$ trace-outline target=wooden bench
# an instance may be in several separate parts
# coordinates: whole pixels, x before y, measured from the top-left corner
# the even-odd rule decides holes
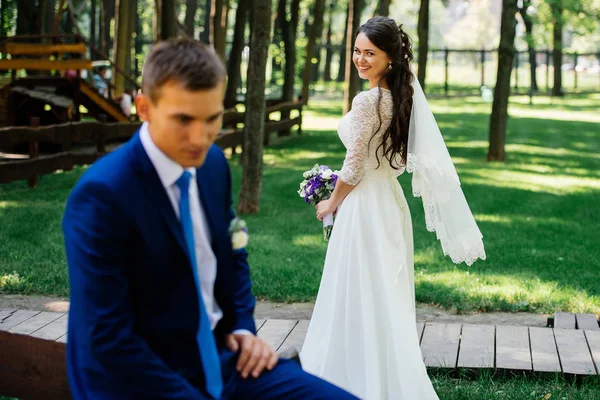
[[[0,396],[8,396],[26,399],[62,400],[71,398],[68,385],[66,367],[67,313],[45,312],[11,309],[0,309],[0,352],[2,359],[0,366]],[[258,335],[278,351],[281,357],[294,359],[299,362],[296,349],[301,349],[308,326],[308,321],[273,320],[256,320]]]
[[[45,71],[54,70],[71,70],[92,69],[92,63],[90,59],[76,58],[65,60],[44,58],[46,59],[32,58],[13,58],[0,60],[0,69],[5,70],[19,70],[23,69],[32,70],[41,70]],[[19,43],[6,43],[0,46],[0,51],[5,54],[12,56],[22,57],[31,56],[57,56],[63,54],[75,54],[79,56],[85,54],[87,50],[85,44],[81,43],[71,44],[41,44]]]

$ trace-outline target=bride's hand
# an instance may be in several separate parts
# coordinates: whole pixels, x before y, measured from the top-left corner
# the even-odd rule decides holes
[[[330,199],[326,200],[324,200],[320,202],[316,205],[316,211],[317,209],[316,215],[317,219],[322,221],[325,216],[331,213],[335,213],[337,211],[337,207]]]

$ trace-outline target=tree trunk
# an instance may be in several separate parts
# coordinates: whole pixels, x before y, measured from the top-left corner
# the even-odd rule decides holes
[[[108,57],[109,55],[109,49],[111,48],[112,44],[110,32],[111,21],[115,15],[115,0],[100,0],[102,1],[100,33],[101,41],[101,47],[100,49],[103,54]]]
[[[134,66],[136,61],[136,57],[137,52],[135,46],[137,34],[136,27],[137,11],[137,7],[139,0],[131,0],[130,4],[130,8],[128,12],[129,24],[129,32],[131,33],[129,41],[129,51],[127,54],[127,65],[126,72],[128,77],[133,77],[135,80],[134,70]],[[135,89],[130,83],[126,82],[125,84],[125,88]]]
[[[36,16],[35,10],[37,10],[34,0],[18,0],[17,3],[17,14],[16,35],[23,35],[34,34],[36,30],[35,24]]]
[[[505,161],[505,144],[506,130],[508,115],[508,106],[510,91],[510,80],[515,54],[514,42],[516,30],[516,20],[515,15],[517,11],[517,0],[503,0],[501,19],[501,33],[500,42],[498,50],[498,66],[496,83],[494,91],[494,96],[490,121],[488,161]]]
[[[135,55],[133,73],[137,83],[137,79],[141,74],[140,69],[140,62],[137,56],[142,54],[143,36],[143,29],[141,19],[140,5],[136,3],[135,18],[134,24],[135,26],[136,35],[134,43],[135,48],[134,55]],[[143,9],[144,4],[141,7]]]
[[[243,162],[243,171],[238,211],[242,214],[253,214],[259,212],[262,180],[264,128],[265,118],[265,93],[267,53],[271,35],[272,0],[253,0],[253,5],[251,9],[252,19],[252,25],[248,78],[248,87],[246,101],[245,138]]]
[[[200,36],[200,40],[205,43],[210,43],[211,37],[210,39],[212,28],[211,16],[212,12],[212,0],[204,0],[203,15],[203,30]],[[252,0],[247,0],[250,1]]]
[[[346,65],[347,57],[347,32],[343,36],[341,47],[339,65],[337,77],[337,82],[344,82],[345,78]],[[349,3],[346,15],[346,19],[345,26],[347,31],[350,21],[350,13],[351,15],[350,7],[350,3]]]
[[[154,16],[155,20],[154,24],[156,28],[155,31],[155,41],[164,40],[178,36],[178,28],[175,4],[176,6],[176,0],[156,0],[156,11]]]
[[[229,0],[212,0],[211,10],[212,18],[211,28],[212,28],[210,41],[213,45],[217,53],[221,57],[222,61],[225,61],[226,42],[227,22],[227,17],[229,6]]]
[[[285,59],[284,72],[284,83],[282,91],[282,101],[290,102],[294,100],[294,93],[296,58],[296,45],[297,29],[299,21],[299,10],[300,0],[292,0],[290,13],[291,19],[287,19],[285,11],[287,0],[280,0],[279,7],[279,12],[282,12],[283,17],[281,20],[282,32],[282,36],[284,44]],[[281,112],[281,121],[290,117],[290,111]],[[279,131],[279,136],[288,136],[290,133],[290,129]]]
[[[248,1],[238,1],[236,15],[235,28],[233,41],[228,61],[228,80],[224,104],[226,108],[234,107],[237,101],[237,89],[240,83],[240,70],[242,58],[242,54],[245,43],[245,33],[248,10]]]
[[[131,62],[131,38],[133,35],[133,27],[130,22],[131,4],[134,0],[116,0],[115,36],[114,45],[115,65],[123,71],[128,71],[128,66]],[[112,75],[115,88],[115,95],[121,95],[125,89],[125,77],[120,73],[115,70]]]
[[[324,15],[324,0],[315,0],[315,3],[313,11],[313,22],[310,27],[308,41],[306,48],[306,56],[303,74],[302,101],[308,102],[312,68],[312,59],[314,56],[316,44],[317,41],[320,37],[322,32]]]
[[[288,22],[287,18],[282,18],[282,32],[284,44],[285,58],[285,76],[282,94],[282,100],[287,101],[292,101],[294,97],[295,71],[297,55],[296,52],[296,46],[297,30],[299,22],[299,10],[300,0],[292,0],[291,7],[291,18]]]
[[[418,29],[419,46],[418,49],[418,81],[425,92],[426,73],[428,53],[429,25],[429,0],[421,0],[420,8],[419,12]]]
[[[533,38],[533,20],[530,15],[527,14],[527,9],[531,4],[531,0],[523,0],[523,6],[519,8],[519,12],[524,22],[525,28],[525,39],[528,45],[529,60],[530,68],[530,77],[531,87],[532,91],[538,91],[538,88],[536,76],[536,70],[537,64],[536,60],[534,43]]]
[[[375,15],[384,16],[389,16],[389,10],[391,2],[391,0],[379,0],[378,5],[375,9]]]
[[[560,0],[556,0],[551,3],[551,5],[553,20],[553,55],[554,77],[554,82],[552,92],[552,96],[563,96],[562,87],[562,53],[563,45],[562,40],[563,22],[563,6]]]
[[[195,18],[197,10],[198,2],[197,0],[186,0],[186,10],[185,21],[184,25],[185,25],[187,33],[190,38],[195,38]]]
[[[273,16],[273,22],[272,43],[279,47],[279,45],[283,39],[282,31],[283,27],[283,20],[286,19],[285,8],[285,3],[283,12],[281,12],[281,0],[278,4],[277,10]],[[282,63],[283,57],[280,56],[279,63],[277,59],[274,54],[270,54],[271,70],[270,85],[275,86],[277,81],[277,73],[283,70]]]
[[[91,0],[90,27],[90,42],[94,47],[98,47],[97,38],[97,0]],[[95,60],[97,56],[96,56],[92,50],[90,53],[92,60]]]
[[[52,34],[55,15],[55,9],[56,5],[55,0],[40,0],[40,9],[42,13],[41,24],[42,24],[41,29],[42,34]]]
[[[333,55],[332,32],[332,28],[334,16],[335,8],[335,1],[331,0],[329,4],[329,16],[328,27],[326,35],[326,54],[323,80],[329,83],[332,79],[332,74],[331,67]]]
[[[346,83],[344,95],[344,114],[350,111],[352,106],[352,100],[358,92],[360,88],[360,84],[358,72],[354,66],[352,59],[354,46],[354,34],[359,27],[361,15],[364,4],[363,0],[349,0],[349,16],[346,35],[346,68],[345,75]]]

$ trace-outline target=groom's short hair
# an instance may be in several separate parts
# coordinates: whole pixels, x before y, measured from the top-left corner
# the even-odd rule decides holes
[[[212,89],[225,79],[226,71],[221,60],[212,48],[199,41],[187,38],[177,38],[156,43],[152,48],[146,59],[142,76],[142,88],[144,93],[148,95],[153,102],[158,101],[160,94],[160,88],[169,81],[178,81],[186,90],[195,91]]]

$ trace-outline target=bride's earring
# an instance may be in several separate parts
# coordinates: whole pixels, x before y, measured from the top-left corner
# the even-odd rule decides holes
[[[390,62],[388,65],[388,70],[391,70],[392,69],[392,65]]]

